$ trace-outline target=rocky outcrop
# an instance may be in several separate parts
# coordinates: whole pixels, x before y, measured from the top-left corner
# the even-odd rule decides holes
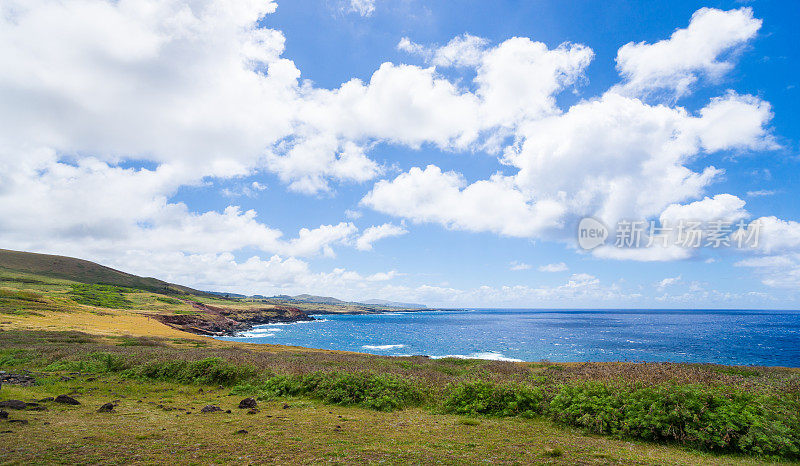
[[[225,308],[207,305],[197,302],[191,302],[192,306],[198,310],[198,314],[164,314],[153,316],[159,321],[174,328],[192,333],[213,336],[232,335],[239,332],[251,329],[254,325],[315,320],[300,309],[288,306],[278,306],[260,309],[241,309]]]

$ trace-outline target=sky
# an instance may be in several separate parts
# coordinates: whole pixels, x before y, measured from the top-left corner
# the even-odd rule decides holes
[[[800,214],[798,204],[800,69],[800,5],[792,1],[585,2],[581,1],[243,0],[0,0],[0,248],[76,256],[130,272],[207,290],[264,295],[311,293],[351,300],[384,299],[444,307],[800,309]],[[587,217],[604,232],[604,241],[588,246],[578,238]],[[689,229],[700,235],[699,243],[687,242]]]

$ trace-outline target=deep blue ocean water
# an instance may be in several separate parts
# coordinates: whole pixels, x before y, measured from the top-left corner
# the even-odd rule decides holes
[[[234,337],[223,337],[230,340],[363,352],[384,355],[427,355],[433,357],[451,356],[532,361],[663,361],[800,367],[800,311],[682,310],[497,310],[400,312],[371,315],[319,315],[316,321],[286,324],[262,325]]]

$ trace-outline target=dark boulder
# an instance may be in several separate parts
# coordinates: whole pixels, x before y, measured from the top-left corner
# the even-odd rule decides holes
[[[74,398],[70,396],[66,395],[57,395],[59,396],[55,397],[54,402],[59,403],[71,405],[80,405],[80,402],[78,401]]]
[[[220,412],[223,410],[219,407],[214,405],[207,405],[201,409],[201,413],[207,413]]]
[[[110,403],[106,403],[100,407],[97,411],[99,413],[104,413],[113,412],[115,407],[115,405],[114,404],[109,402]]]
[[[21,410],[26,409],[29,403],[19,400],[7,400],[5,401],[0,401],[0,408],[8,408],[17,410]]]
[[[257,406],[257,402],[254,398],[250,397],[244,399],[240,401],[239,405],[239,409],[249,409],[256,408]]]

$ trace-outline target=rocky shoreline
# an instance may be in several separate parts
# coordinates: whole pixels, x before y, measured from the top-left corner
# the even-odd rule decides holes
[[[206,305],[198,302],[191,302],[192,306],[200,312],[196,314],[155,315],[153,318],[173,328],[195,334],[211,336],[231,336],[239,332],[250,330],[256,325],[305,321],[311,321],[316,320],[304,311],[290,306],[278,306],[260,309],[242,309],[224,308]]]

